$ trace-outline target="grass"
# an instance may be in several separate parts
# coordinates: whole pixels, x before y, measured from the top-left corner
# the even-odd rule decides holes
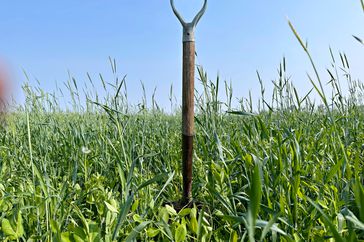
[[[72,112],[62,110],[55,95],[25,85],[26,103],[7,115],[7,124],[0,133],[0,240],[7,241],[228,241],[364,241],[364,178],[363,174],[364,115],[362,103],[363,85],[351,78],[349,64],[345,55],[340,53],[338,62],[330,50],[332,57],[332,69],[328,71],[330,95],[325,94],[322,79],[317,72],[314,78],[308,76],[313,89],[301,98],[286,73],[286,60],[282,61],[271,99],[267,99],[263,83],[260,78],[262,97],[255,113],[251,99],[241,99],[237,108],[232,110],[232,87],[225,83],[226,103],[217,99],[221,81],[211,82],[202,68],[198,69],[203,92],[196,94],[196,127],[193,194],[200,206],[177,211],[168,204],[180,199],[182,179],[181,174],[181,121],[178,109],[172,114],[163,113],[153,98],[151,108],[147,110],[146,99],[135,109],[128,105],[124,79],[118,79],[115,61],[110,61],[116,82],[109,84],[99,77],[104,86],[113,88],[103,101],[94,93],[86,92],[87,102],[82,106],[76,80],[72,79],[67,85],[73,104]],[[315,67],[314,62],[306,46],[290,23],[291,28]],[[349,86],[348,96],[342,92],[343,78]],[[311,95],[315,92],[320,95],[322,106]]]

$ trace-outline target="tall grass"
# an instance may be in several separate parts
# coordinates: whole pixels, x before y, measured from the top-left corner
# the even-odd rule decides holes
[[[211,82],[202,67],[197,68],[202,91],[196,93],[196,136],[193,191],[197,206],[179,211],[168,205],[180,199],[182,178],[180,174],[181,166],[180,109],[168,114],[163,111],[152,96],[150,105],[144,89],[143,100],[137,105],[129,105],[125,76],[119,78],[115,60],[110,60],[114,81],[107,81],[100,75],[99,80],[106,94],[102,97],[93,85],[96,81],[88,75],[89,85],[82,89],[72,76],[66,84],[68,95],[61,89],[54,93],[46,93],[40,88],[24,84],[25,104],[13,108],[0,132],[0,240],[7,241],[256,241],[359,241],[364,239],[364,206],[363,147],[364,141],[363,84],[351,77],[348,59],[342,52],[337,58],[331,49],[332,64],[325,77],[319,75],[309,51],[291,23],[291,28],[312,64],[315,76],[307,78],[313,89],[300,96],[288,74],[286,59],[282,59],[271,96],[265,90],[264,83],[257,72],[262,96],[255,108],[251,97],[240,99],[238,106],[232,107],[233,89],[230,83],[222,84],[219,78]],[[70,96],[70,107],[65,108],[57,95]],[[172,87],[169,97],[171,109],[176,106]],[[218,99],[222,87],[226,95],[225,102]],[[348,86],[349,93],[343,93],[344,85]],[[315,100],[314,92],[318,94],[321,100]]]
[[[108,84],[99,78],[108,94],[102,101],[95,93],[87,91],[84,105],[75,79],[66,84],[72,98],[72,111],[66,111],[60,107],[56,94],[50,94],[25,84],[26,103],[7,115],[7,127],[2,128],[1,137],[0,184],[1,240],[79,241],[131,241],[135,240],[174,241],[194,240],[203,241],[256,241],[322,241],[332,238],[339,241],[356,241],[364,238],[364,216],[363,159],[362,144],[364,143],[362,101],[363,84],[351,78],[348,61],[344,54],[339,55],[340,62],[336,61],[332,52],[332,70],[328,70],[328,84],[332,89],[330,98],[324,94],[321,77],[317,75],[315,80],[309,77],[314,89],[301,97],[287,75],[285,58],[279,68],[279,74],[270,100],[266,99],[262,80],[260,79],[262,94],[257,114],[250,99],[242,101],[238,107],[232,108],[232,86],[225,83],[226,103],[218,100],[220,80],[210,81],[202,68],[198,69],[203,92],[196,94],[197,124],[193,192],[198,201],[198,207],[184,209],[178,212],[167,204],[178,200],[181,189],[180,162],[180,119],[178,110],[173,114],[165,114],[153,100],[148,107],[146,95],[140,104],[131,108],[127,101],[126,78],[117,78],[116,67],[113,61],[114,83]],[[342,91],[340,77],[345,79],[350,91],[346,97]],[[316,105],[311,96],[314,91],[319,93],[323,106]]]

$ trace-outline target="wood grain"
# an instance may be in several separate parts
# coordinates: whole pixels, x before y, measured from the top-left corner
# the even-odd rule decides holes
[[[195,67],[195,42],[191,41],[189,42],[183,42],[183,77],[182,100],[182,142],[183,180],[183,193],[182,204],[188,204],[192,199],[192,181],[193,153],[193,147],[194,125],[194,89]]]
[[[183,42],[183,77],[182,100],[182,133],[187,136],[194,136],[194,88],[195,66],[195,42]]]

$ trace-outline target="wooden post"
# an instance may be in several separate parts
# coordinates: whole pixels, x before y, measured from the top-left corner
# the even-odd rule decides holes
[[[191,23],[186,23],[174,6],[174,0],[170,0],[173,11],[183,26],[183,71],[182,80],[183,84],[182,97],[182,164],[183,186],[183,190],[182,205],[184,206],[188,204],[192,201],[192,185],[193,163],[193,148],[194,126],[194,89],[195,67],[195,44],[194,31],[196,26],[203,15],[207,7],[207,0],[204,0],[204,4],[202,8],[194,18]]]
[[[182,149],[183,175],[183,195],[182,202],[185,204],[189,203],[192,198],[192,178],[193,156],[193,147],[194,125],[194,89],[195,67],[195,41],[187,41],[183,43],[183,79],[182,102]]]

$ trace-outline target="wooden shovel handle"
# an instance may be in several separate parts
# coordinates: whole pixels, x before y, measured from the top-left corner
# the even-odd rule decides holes
[[[182,117],[183,115],[182,126],[183,128],[182,133],[187,136],[194,136],[194,88],[195,66],[195,42],[183,42],[183,73],[182,108]]]
[[[183,174],[183,199],[185,204],[189,203],[192,198],[192,178],[193,156],[193,147],[194,125],[194,88],[195,66],[195,42],[183,42],[183,79],[182,102],[182,146]]]

